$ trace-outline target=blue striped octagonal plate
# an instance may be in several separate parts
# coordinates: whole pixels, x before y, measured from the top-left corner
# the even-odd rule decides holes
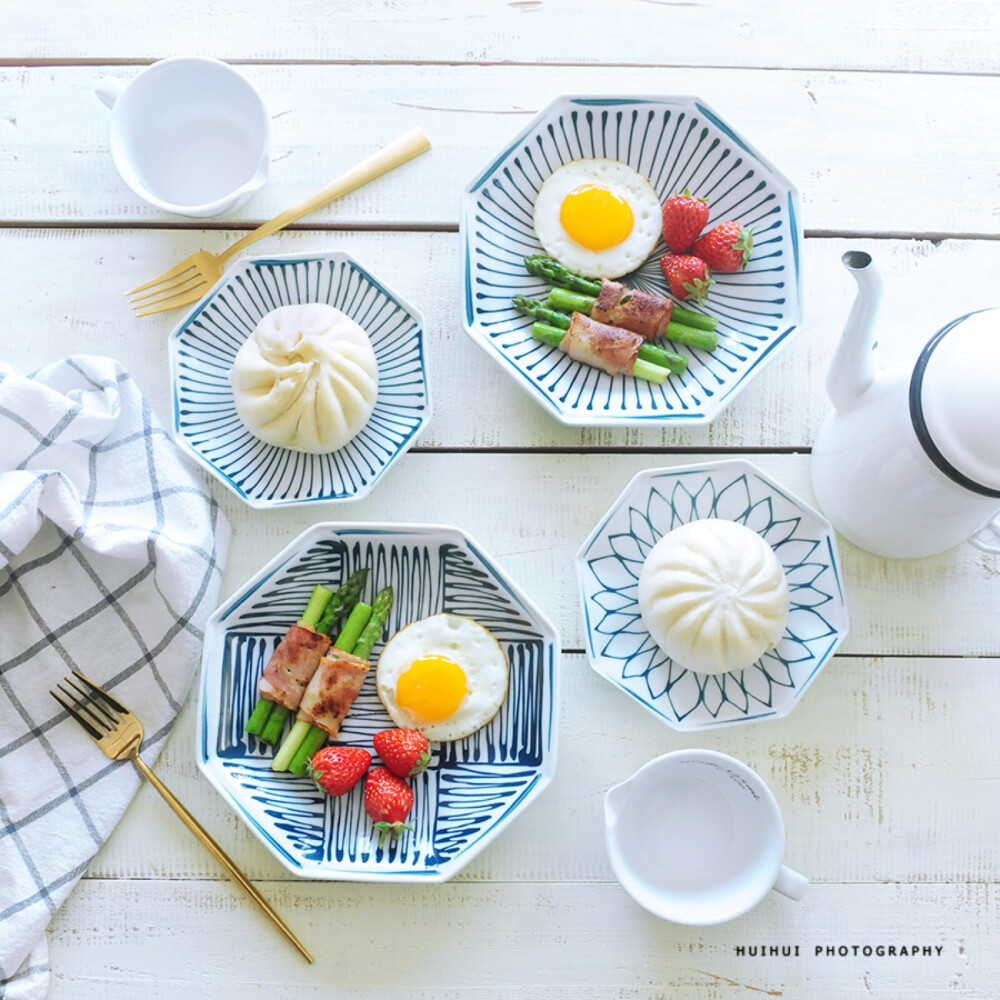
[[[206,630],[197,721],[197,758],[200,769],[277,859],[295,874],[316,879],[437,882],[451,878],[540,795],[555,774],[559,693],[559,640],[553,625],[473,540],[456,528],[432,525],[324,523],[313,526],[280,553],[212,615]],[[508,693],[498,713],[488,725],[463,741],[431,743],[432,762],[424,773],[409,780],[414,792],[413,831],[383,845],[364,810],[361,784],[342,797],[330,798],[309,779],[270,770],[273,751],[243,731],[256,700],[257,682],[273,649],[304,608],[315,584],[337,587],[353,570],[366,566],[371,569],[363,600],[390,584],[396,596],[383,640],[411,621],[444,611],[473,618],[493,633],[507,654],[510,667]],[[373,754],[372,735],[393,725],[376,693],[373,668],[343,725],[338,743],[363,747]],[[383,645],[380,639],[372,652],[373,665]]]
[[[463,314],[465,331],[525,390],[562,423],[582,426],[691,425],[711,422],[789,338],[801,323],[799,261],[801,237],[798,196],[792,184],[700,98],[684,97],[561,97],[548,106],[465,188],[460,212]],[[540,185],[558,166],[572,160],[595,157],[624,161],[650,180],[662,203],[670,194],[686,188],[710,202],[710,227],[727,219],[737,219],[754,232],[754,252],[745,272],[718,275],[702,305],[684,304],[717,317],[720,343],[713,353],[665,343],[689,358],[689,369],[659,386],[623,375],[613,377],[569,359],[559,349],[534,341],[529,334],[532,320],[510,307],[512,294],[544,299],[549,286],[524,272],[523,257],[543,251],[531,226],[533,206]],[[667,250],[662,240],[645,263],[622,281],[651,292],[667,292],[658,259]]]
[[[425,360],[423,321],[418,313],[344,252],[240,260],[227,272],[169,338],[172,386],[174,437],[202,464],[249,505],[260,508],[315,502],[337,502],[357,500],[368,494],[381,477],[412,444],[432,416]],[[323,302],[340,309],[365,329],[374,347],[379,373],[379,390],[373,414],[363,429],[343,449],[323,454],[308,454],[267,444],[250,433],[238,418],[228,377],[236,352],[266,313],[283,305]]]

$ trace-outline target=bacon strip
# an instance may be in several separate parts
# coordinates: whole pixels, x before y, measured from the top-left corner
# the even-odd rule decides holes
[[[672,312],[673,302],[657,295],[636,289],[631,289],[623,284],[603,279],[601,285],[601,291],[590,313],[591,318],[602,323],[636,332],[647,341],[664,336]]]
[[[368,661],[334,647],[323,657],[302,698],[297,715],[297,719],[322,728],[333,738],[337,737],[341,725],[359,693],[370,666]]]
[[[574,311],[568,329],[558,346],[575,360],[601,369],[611,375],[622,373],[631,374],[639,349],[644,342],[639,334],[603,324]]]
[[[330,645],[330,638],[301,623],[292,625],[273,653],[258,684],[259,696],[277,703],[292,711],[298,708],[303,693]]]

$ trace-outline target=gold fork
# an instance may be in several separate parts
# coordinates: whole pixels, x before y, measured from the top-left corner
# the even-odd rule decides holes
[[[143,761],[138,754],[145,733],[141,722],[117,700],[78,671],[73,673],[83,686],[68,677],[56,686],[61,695],[49,690],[51,694],[97,743],[106,756],[113,760],[130,759],[184,823],[258,906],[267,915],[308,962],[313,963],[313,957],[222,848]]]
[[[236,254],[257,241],[278,231],[300,218],[397,167],[430,148],[429,140],[420,128],[414,128],[363,160],[304,201],[259,227],[219,254],[198,251],[160,276],[125,293],[138,316],[145,316],[193,303],[202,297],[223,273],[225,263]]]

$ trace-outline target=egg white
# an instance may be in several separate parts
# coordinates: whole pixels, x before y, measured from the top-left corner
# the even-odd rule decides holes
[[[394,723],[400,727],[417,729],[432,741],[454,741],[470,735],[487,724],[495,716],[506,696],[508,683],[508,662],[501,646],[490,632],[473,619],[446,613],[441,613],[409,624],[393,635],[385,645],[377,663],[375,675],[377,693]],[[458,664],[465,674],[468,692],[454,713],[446,719],[429,723],[417,719],[396,701],[396,687],[399,677],[420,657],[435,654],[445,657]]]
[[[591,278],[616,278],[638,268],[653,251],[659,240],[662,227],[661,207],[656,192],[648,180],[629,166],[616,160],[597,158],[571,161],[558,168],[543,182],[535,201],[533,215],[534,230],[546,253],[574,272]],[[587,184],[605,187],[627,202],[633,214],[633,228],[627,237],[617,245],[598,251],[588,249],[572,239],[562,226],[560,214],[563,201],[570,193]]]

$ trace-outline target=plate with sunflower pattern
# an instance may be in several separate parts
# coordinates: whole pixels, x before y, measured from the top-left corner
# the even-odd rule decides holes
[[[695,731],[787,715],[847,635],[849,624],[834,531],[825,518],[747,461],[733,460],[689,466],[646,470],[635,476],[591,533],[577,554],[577,572],[584,615],[587,652],[593,669],[676,730]],[[657,645],[643,624],[638,605],[638,576],[646,555],[663,535],[682,524],[705,518],[725,518],[748,526],[772,546],[785,572],[791,593],[791,607],[785,631],[778,644],[748,668],[719,675],[696,674],[671,660]]]

